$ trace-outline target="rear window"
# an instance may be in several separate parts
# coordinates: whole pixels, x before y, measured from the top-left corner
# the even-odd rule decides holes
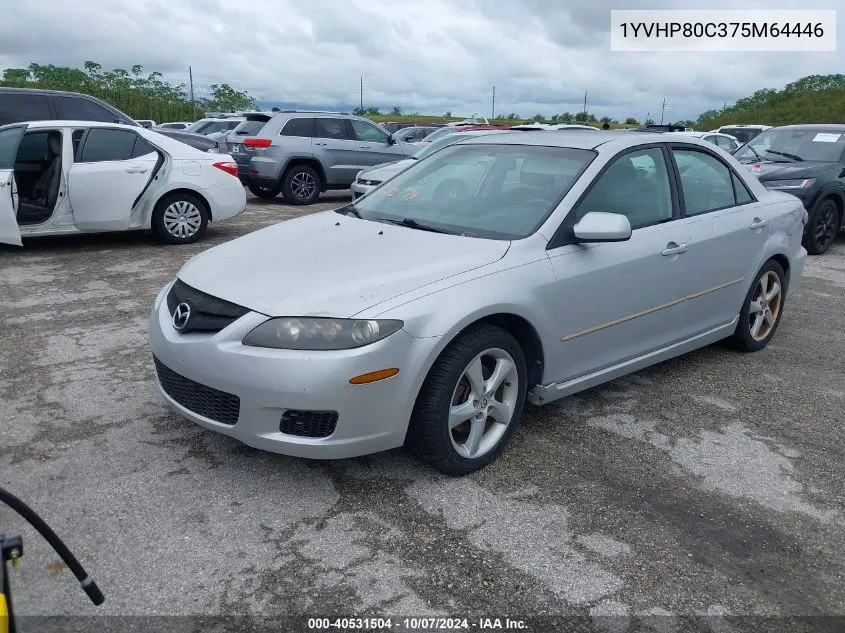
[[[31,94],[12,94],[0,94],[0,125],[26,121],[47,120],[52,120],[47,97],[43,95]]]
[[[270,119],[270,117],[252,115],[243,121],[234,129],[234,133],[238,135],[251,136],[258,134]]]
[[[731,135],[738,139],[739,143],[744,143],[754,138],[761,133],[762,130],[755,128],[742,128],[724,127],[719,130],[720,133]]]
[[[281,130],[280,135],[285,136],[312,137],[314,130],[314,118],[293,118],[288,121]]]

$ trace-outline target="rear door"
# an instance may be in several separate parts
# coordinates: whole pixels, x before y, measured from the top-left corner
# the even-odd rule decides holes
[[[312,141],[312,150],[315,157],[320,161],[324,168],[328,183],[336,185],[348,185],[353,182],[358,171],[362,168],[359,158],[358,142],[354,138],[352,129],[349,125],[347,119],[341,118],[317,117],[314,121],[314,137]]]
[[[370,122],[359,119],[350,119],[357,143],[358,153],[358,158],[364,168],[382,163],[397,161],[404,158],[405,154],[400,144],[390,142],[390,136],[382,129]]]
[[[89,129],[82,139],[70,171],[68,187],[71,206],[77,227],[83,230],[94,231],[124,230],[128,228],[132,209],[153,175],[159,156],[157,151],[133,130],[97,127]]]
[[[22,244],[16,217],[18,204],[18,198],[14,172],[14,168],[18,147],[26,129],[26,125],[14,125],[0,128],[0,243],[11,244],[21,246]]]

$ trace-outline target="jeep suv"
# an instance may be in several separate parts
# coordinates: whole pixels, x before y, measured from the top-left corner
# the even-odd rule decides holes
[[[252,113],[227,137],[227,149],[239,164],[239,176],[253,194],[269,200],[282,193],[287,203],[301,205],[316,203],[322,191],[349,188],[359,171],[378,164],[400,160],[418,151],[419,147],[394,140],[392,136],[369,120],[344,113],[285,111],[274,114]]]

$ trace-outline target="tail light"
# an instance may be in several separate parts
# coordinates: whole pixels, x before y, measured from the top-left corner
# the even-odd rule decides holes
[[[218,162],[213,164],[213,166],[233,176],[238,177],[238,163],[231,161],[224,161],[222,162]]]
[[[272,143],[272,139],[258,138],[245,138],[243,141],[243,145],[254,148],[266,148],[270,147]]]

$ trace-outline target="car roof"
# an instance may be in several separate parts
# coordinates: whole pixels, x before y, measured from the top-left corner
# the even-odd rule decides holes
[[[40,121],[26,121],[18,123],[14,123],[9,125],[26,125],[30,128],[36,129],[54,127],[88,127],[93,128],[97,127],[114,128],[122,128],[138,132],[139,127],[125,124],[94,121],[68,120],[42,120]]]
[[[651,132],[645,132],[637,134],[620,134],[610,130],[606,131],[602,130],[586,134],[578,130],[561,130],[551,134],[547,131],[506,131],[501,134],[497,134],[494,142],[482,137],[469,138],[461,144],[482,144],[489,143],[513,145],[525,145],[579,149],[595,150],[601,146],[606,146],[605,150],[613,152],[630,147],[653,143],[668,142],[667,133]],[[696,137],[687,136],[686,142],[696,145],[711,148],[712,144],[706,142]]]
[[[798,131],[803,130],[827,130],[836,131],[840,133],[845,133],[845,124],[833,124],[820,123],[816,124],[801,124],[777,126],[770,129],[787,130],[794,130]]]

